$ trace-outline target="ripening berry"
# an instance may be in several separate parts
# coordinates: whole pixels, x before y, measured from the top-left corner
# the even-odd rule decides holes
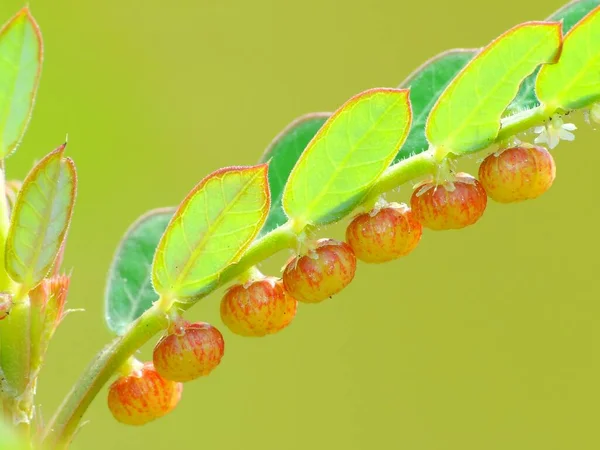
[[[167,380],[160,376],[151,363],[146,363],[138,370],[134,370],[130,375],[121,377],[110,386],[108,396],[108,405],[112,414],[117,421],[130,425],[142,425],[161,417],[173,410],[180,400],[182,391],[182,384],[173,381]]]
[[[180,329],[163,337],[154,348],[153,360],[156,370],[165,378],[173,381],[186,382],[208,374],[219,365],[224,353],[224,341],[220,332],[214,327],[206,323],[193,323],[183,322]]]
[[[354,218],[346,230],[346,241],[352,248],[358,260],[370,263],[381,263],[393,260],[408,254],[417,246],[422,234],[422,227],[406,204],[392,203],[372,213],[363,213]]]
[[[235,285],[228,290],[221,301],[220,312],[223,323],[234,333],[243,336],[259,337],[278,332],[290,324],[296,313],[297,307],[297,301],[286,292],[280,279],[273,277],[266,277],[259,280],[252,281],[244,285]]]
[[[286,266],[283,275],[283,281],[285,289],[289,294],[300,302],[313,303],[318,303],[339,292],[351,282],[354,277],[356,269],[356,257],[352,249],[348,244],[330,239],[320,239],[314,248],[305,255],[293,258]]]
[[[481,164],[479,170],[479,178],[489,197],[498,202],[504,203],[518,202],[538,197],[549,189],[553,183],[556,173],[556,167],[552,156],[545,148],[537,146],[519,146],[504,150],[498,154],[489,155]]]
[[[459,229],[475,223],[484,213],[487,203],[487,196],[484,188],[475,178],[467,174],[458,173],[453,182],[439,185],[424,183],[417,187],[411,196],[411,208],[417,219],[426,228],[433,230],[440,230]]]

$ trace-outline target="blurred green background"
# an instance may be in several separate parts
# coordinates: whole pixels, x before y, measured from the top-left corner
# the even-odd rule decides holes
[[[597,414],[600,401],[598,236],[597,173],[600,161],[596,134],[580,119],[577,140],[557,149],[558,179],[550,192],[537,201],[511,206],[491,205],[478,225],[459,232],[426,232],[418,249],[408,258],[382,266],[361,265],[355,281],[344,293],[320,305],[302,305],[293,325],[278,335],[261,339],[236,338],[223,327],[218,316],[219,291],[192,310],[189,317],[214,323],[226,336],[226,357],[212,376],[186,385],[183,400],[174,413],[142,429],[120,425],[109,416],[105,389],[91,407],[76,441],[75,449],[144,449],[185,448],[287,450],[305,449],[518,450],[598,449]],[[31,164],[69,137],[69,152],[79,168],[80,188],[64,266],[75,270],[68,304],[87,311],[69,316],[53,341],[37,392],[42,414],[48,418],[83,368],[111,337],[103,322],[103,288],[114,248],[128,225],[149,208],[177,204],[201,177],[222,166],[254,164],[272,137],[291,120],[305,112],[333,110],[358,91],[377,86],[395,86],[426,59],[450,47],[479,47],[519,22],[544,18],[563,4],[561,0],[505,0],[501,4],[476,1],[422,1],[418,2],[307,0],[301,2],[202,0],[29,1],[45,37],[46,58],[36,110],[28,133],[19,151],[8,160],[8,176],[23,178]],[[4,21],[24,5],[22,0],[3,0],[0,11]],[[278,255],[264,267],[275,274],[288,255]],[[341,239],[344,230],[340,225],[321,233]],[[397,198],[407,201],[409,190],[404,188]],[[149,357],[151,344],[139,356]]]

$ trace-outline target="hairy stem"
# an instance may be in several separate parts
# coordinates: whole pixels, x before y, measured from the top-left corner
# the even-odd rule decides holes
[[[43,438],[49,448],[67,448],[85,411],[101,388],[131,355],[157,333],[167,328],[169,320],[165,305],[172,305],[172,301],[159,301],[131,325],[127,333],[102,350],[73,388],[45,430]],[[303,231],[303,227],[295,227],[293,223],[289,222],[253,243],[240,261],[226,269],[221,275],[213,290],[227,283],[246,272],[251,268],[274,254],[286,248],[293,248],[297,245],[298,235]],[[408,158],[388,168],[369,191],[364,203],[373,202],[377,197],[411,180],[435,173],[440,165],[432,149]],[[523,132],[547,119],[552,113],[542,106],[513,116],[503,120],[501,130],[495,142],[500,142],[518,133]],[[185,310],[210,293],[208,292],[187,301],[176,304],[179,309]]]
[[[103,386],[122,365],[127,362],[129,357],[155,335],[168,327],[169,323],[169,316],[162,306],[172,303],[159,300],[139,318],[133,323],[124,335],[116,339],[99,353],[77,382],[63,402],[45,430],[42,438],[47,447],[51,449],[60,449],[67,448],[74,435],[85,412],[94,398]],[[296,236],[287,224],[274,230],[252,244],[240,262],[231,266],[222,274],[219,280],[219,286],[230,281],[278,251],[295,246]],[[197,301],[208,294],[195,298],[193,302],[177,304],[179,309],[188,309]]]

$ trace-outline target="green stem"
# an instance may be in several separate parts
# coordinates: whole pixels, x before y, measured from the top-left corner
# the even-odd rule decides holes
[[[536,126],[542,123],[552,115],[555,111],[543,105],[524,111],[508,117],[502,120],[502,125],[495,142],[501,142],[509,138]]]
[[[127,333],[102,350],[75,385],[48,425],[43,435],[44,443],[50,448],[67,448],[85,411],[101,388],[130,356],[157,333],[168,327],[168,312],[164,308],[173,302],[159,300],[135,322],[131,326]],[[283,249],[292,248],[297,245],[298,237],[304,230],[304,226],[289,222],[259,239],[252,244],[239,262],[228,267],[222,274],[213,290],[231,281],[269,257]],[[380,178],[370,190],[365,201],[372,201],[384,193],[394,189],[408,181],[435,173],[439,165],[432,149],[403,160],[386,170]],[[503,120],[501,131],[497,139],[498,142],[541,123],[550,115],[546,108],[540,107],[533,110],[513,116]],[[210,293],[210,291],[183,303],[176,303],[179,309],[185,310]]]
[[[394,189],[403,184],[411,180],[416,179],[425,175],[434,173],[438,163],[435,159],[432,151],[428,150],[419,154],[401,161],[394,165],[389,167],[378,180],[376,184],[371,188],[364,203],[374,202],[379,196]]]
[[[111,377],[128,359],[135,351],[152,338],[156,334],[167,328],[169,323],[168,314],[162,307],[166,303],[159,300],[131,325],[127,333],[115,340],[101,351],[74,386],[48,425],[42,438],[46,446],[51,449],[60,449],[67,448],[74,434],[77,430],[81,419],[94,398],[103,386]],[[296,237],[287,224],[274,230],[252,244],[240,262],[231,266],[223,273],[219,280],[219,286],[225,284],[246,271],[250,267],[255,265],[277,252],[295,245]],[[192,302],[177,304],[177,308],[185,310],[189,308],[199,300],[209,294],[205,294],[196,298]]]
[[[66,398],[55,416],[49,424],[46,430],[45,443],[49,448],[67,448],[75,432],[83,415],[100,389],[133,353],[157,333],[166,328],[168,321],[167,315],[155,304],[134,322],[127,332],[103,349],[85,371]]]

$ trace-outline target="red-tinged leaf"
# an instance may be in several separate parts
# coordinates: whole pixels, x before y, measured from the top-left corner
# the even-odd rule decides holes
[[[62,246],[72,216],[76,193],[76,171],[72,159],[63,157],[66,143],[41,160],[27,176],[19,193],[12,215],[6,246],[5,262],[7,270],[12,279],[24,285],[28,289],[32,288],[48,274]]]
[[[206,177],[193,189],[178,207],[159,243],[152,265],[152,279],[155,290],[161,295],[180,299],[192,297],[201,293],[213,286],[222,271],[230,265],[238,261],[262,227],[269,211],[270,198],[267,174],[268,168],[266,163],[251,167],[232,167],[219,170]]]
[[[453,80],[442,94],[430,113],[426,127],[426,136],[431,146],[435,148],[439,156],[444,156],[449,153],[460,155],[480,150],[490,145],[498,135],[502,115],[510,103],[515,97],[524,78],[531,74],[540,64],[555,62],[559,54],[562,36],[560,23],[542,22],[528,22],[515,27],[503,34],[482,50]]]
[[[40,30],[27,6],[14,16],[0,31],[0,158],[6,157],[16,149],[24,134],[30,120],[40,79],[43,56],[43,44]]]

